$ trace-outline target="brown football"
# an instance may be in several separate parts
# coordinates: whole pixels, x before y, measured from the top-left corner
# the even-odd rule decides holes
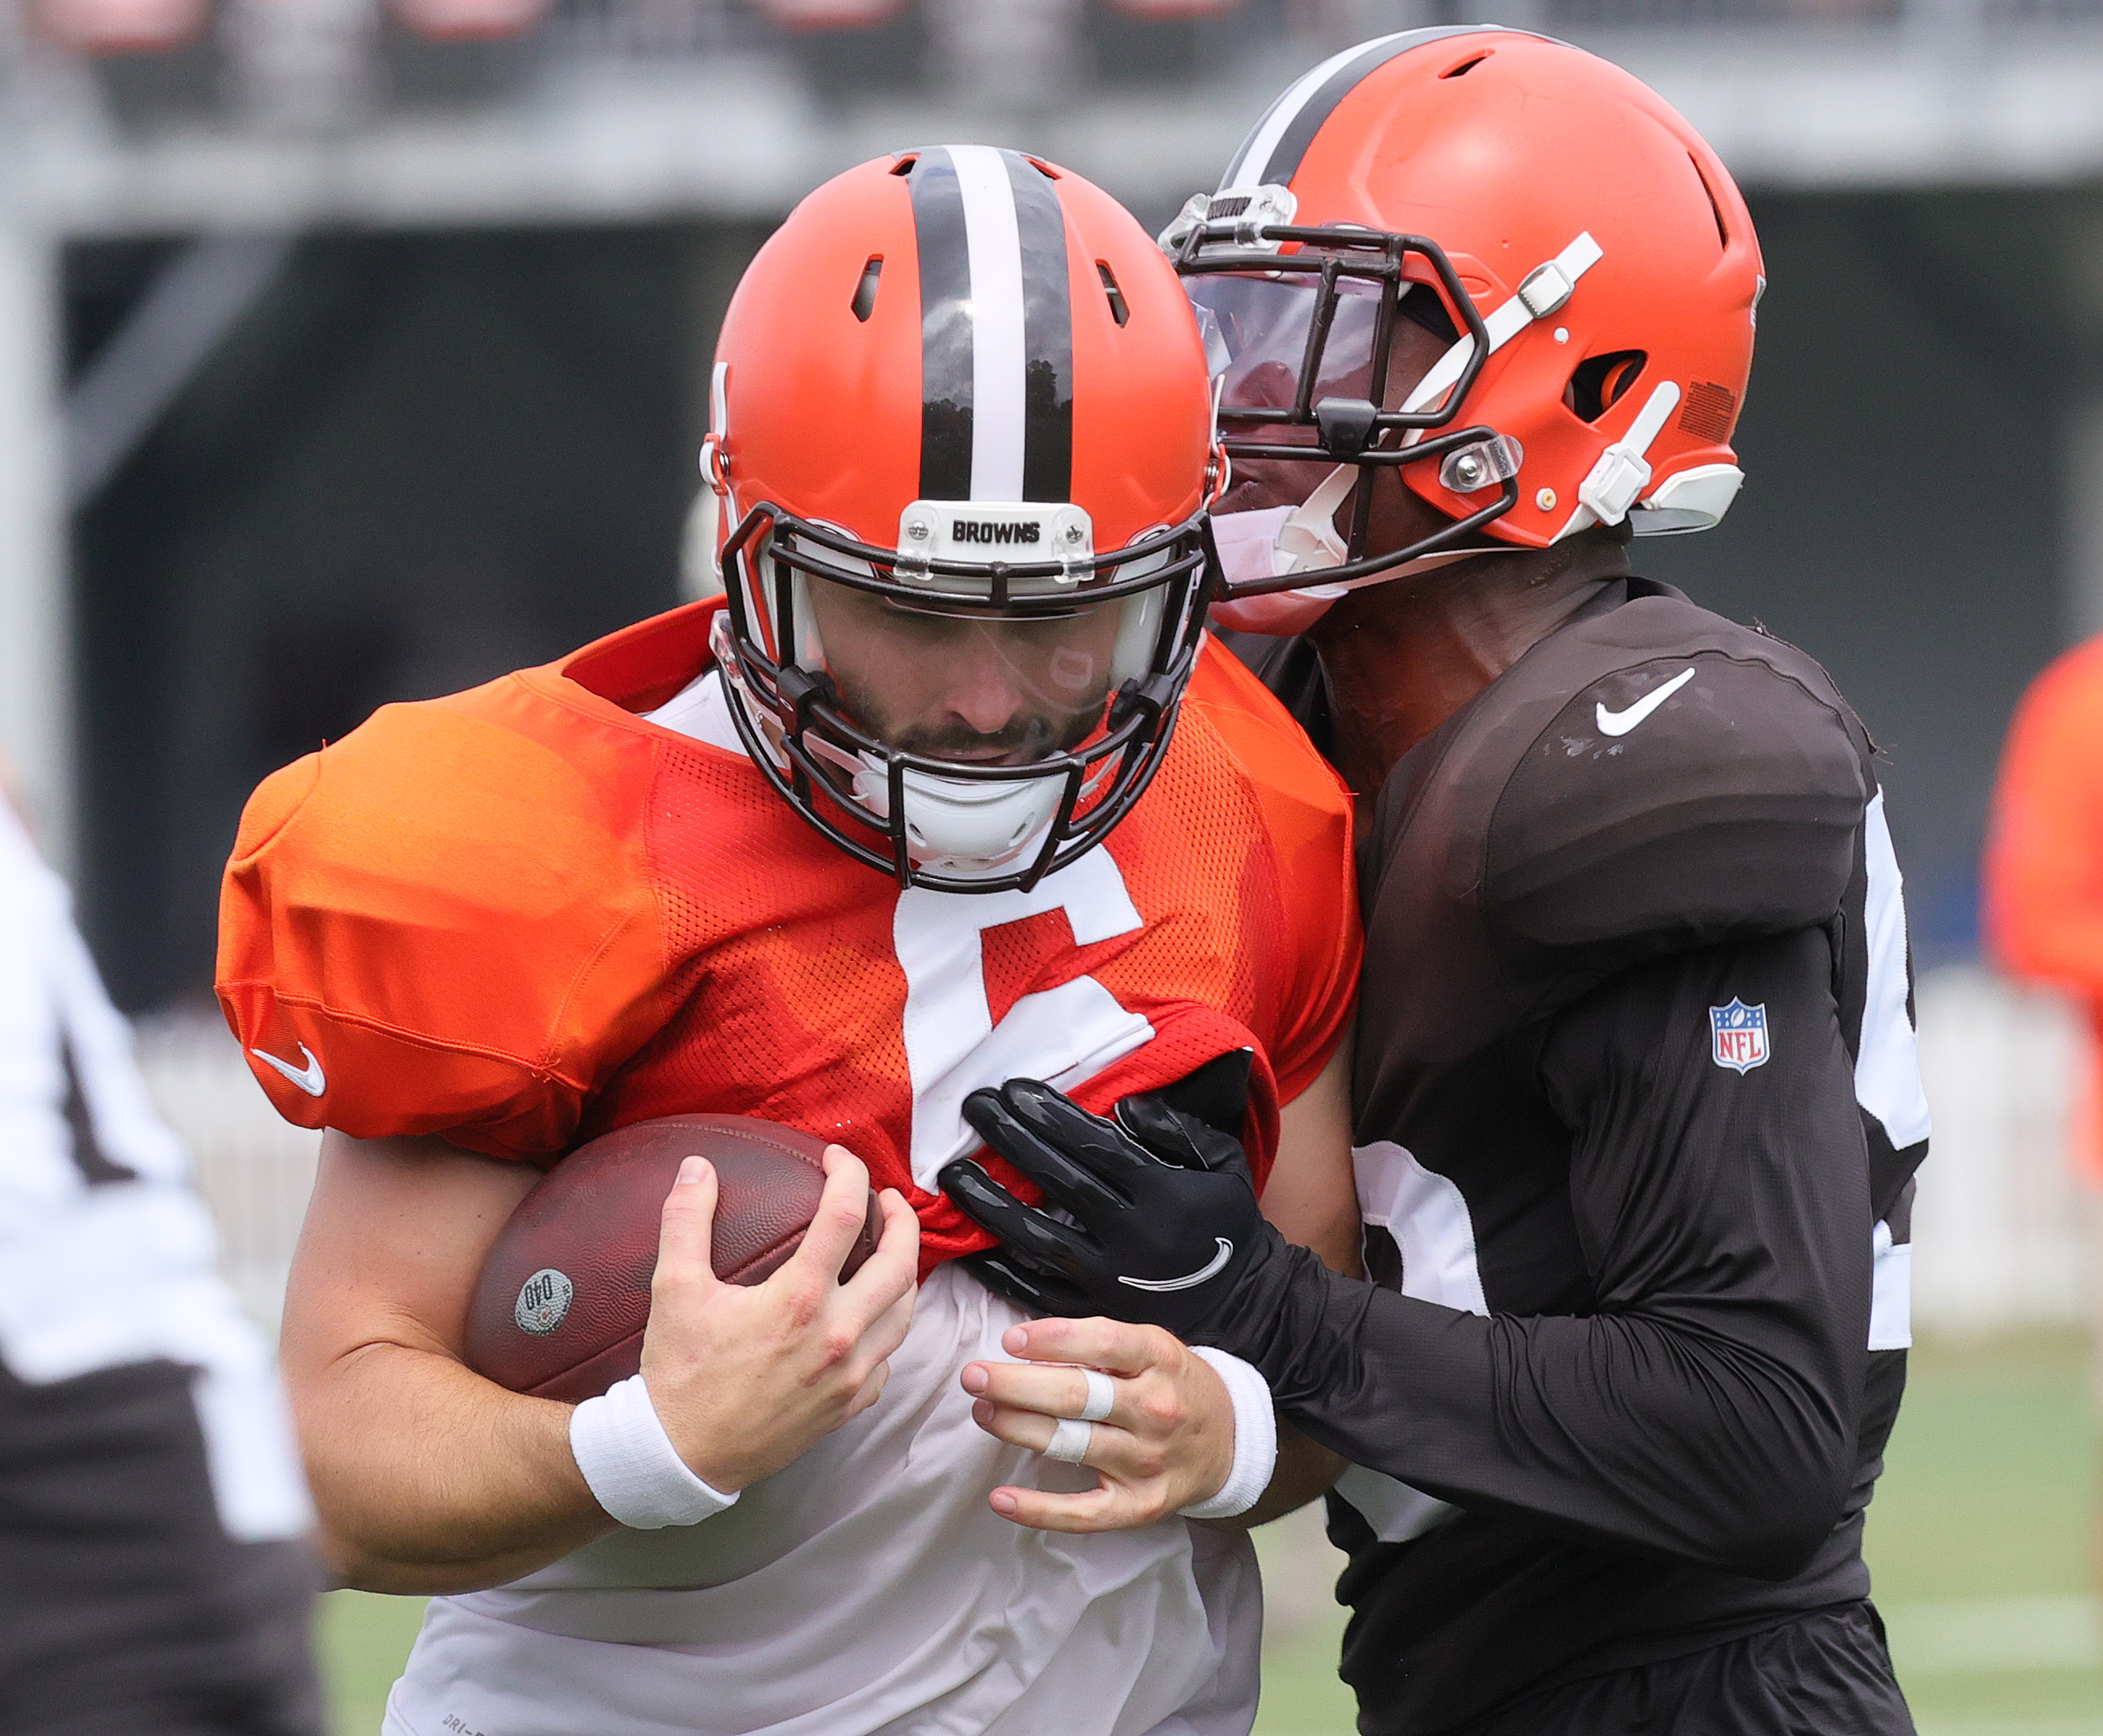
[[[518,1205],[488,1253],[470,1308],[465,1350],[469,1365],[501,1386],[531,1395],[580,1403],[638,1371],[658,1249],[662,1207],[685,1156],[707,1157],[719,1178],[710,1262],[719,1279],[742,1285],[757,1285],[785,1263],[799,1245],[820,1200],[824,1140],[758,1118],[691,1114],[633,1124],[598,1137],[568,1154]],[[865,1227],[841,1269],[844,1279],[874,1250],[881,1217],[873,1193]]]

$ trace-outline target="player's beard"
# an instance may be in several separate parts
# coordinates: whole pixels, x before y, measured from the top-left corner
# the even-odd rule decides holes
[[[983,733],[963,726],[912,725],[896,729],[885,725],[883,708],[871,694],[834,673],[833,679],[841,695],[843,709],[894,751],[928,759],[974,764],[1029,765],[1078,747],[1095,732],[1101,720],[1102,700],[1072,715],[1061,728],[1060,721],[1038,712],[1020,716],[996,732]]]

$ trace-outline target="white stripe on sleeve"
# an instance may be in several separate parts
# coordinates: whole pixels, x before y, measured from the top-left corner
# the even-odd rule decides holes
[[[1907,1009],[1908,980],[1906,926],[1901,876],[1886,821],[1883,793],[1880,790],[1868,804],[1864,819],[1867,986],[1855,1069],[1856,1094],[1861,1106],[1879,1121],[1895,1150],[1902,1150],[1930,1136],[1930,1114],[1920,1073],[1916,1034]]]
[[[1873,1283],[1872,1308],[1867,1347],[1871,1351],[1910,1348],[1913,1340],[1910,1328],[1910,1243],[1895,1243],[1888,1222],[1878,1221],[1873,1229]]]

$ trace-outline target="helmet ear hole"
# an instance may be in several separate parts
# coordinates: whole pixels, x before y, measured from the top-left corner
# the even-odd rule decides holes
[[[1647,361],[1647,353],[1636,349],[1594,355],[1580,362],[1566,385],[1563,397],[1566,406],[1583,422],[1594,423],[1634,385]]]

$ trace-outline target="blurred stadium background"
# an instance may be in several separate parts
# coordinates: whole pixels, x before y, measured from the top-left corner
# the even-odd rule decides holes
[[[392,699],[437,694],[545,658],[675,600],[714,328],[744,261],[806,187],[878,151],[947,138],[1016,143],[1089,174],[1155,224],[1215,175],[1249,120],[1288,78],[1333,48],[1379,31],[1483,16],[1419,0],[0,0],[0,731],[50,850],[76,878],[86,928],[224,1229],[228,1268],[257,1315],[272,1318],[312,1170],[312,1140],[279,1125],[249,1082],[209,1001],[216,882],[243,797],[260,777]],[[1917,1222],[1917,1319],[1928,1334],[1870,1534],[1902,1670],[1932,1731],[2103,1736],[2103,1648],[2085,1561],[2095,1447],[2083,1359],[2093,1231],[2061,1160],[2077,1040],[2062,1010],[1998,981],[1977,960],[1976,860],[2001,734],[2021,687],[2059,647],[2103,628],[2103,0],[1514,0],[1497,17],[1593,47],[1654,83],[1713,140],[1750,193],[1768,258],[1758,371],[1739,441],[1751,483],[1720,532],[1640,549],[1644,570],[1809,647],[1830,664],[1890,754],[1892,827],[1909,875],[1936,1143]],[[1265,1729],[1345,1729],[1319,1534],[1300,1523],[1272,1538],[1275,1667]],[[324,1623],[345,1729],[369,1731],[414,1610],[342,1593]]]

